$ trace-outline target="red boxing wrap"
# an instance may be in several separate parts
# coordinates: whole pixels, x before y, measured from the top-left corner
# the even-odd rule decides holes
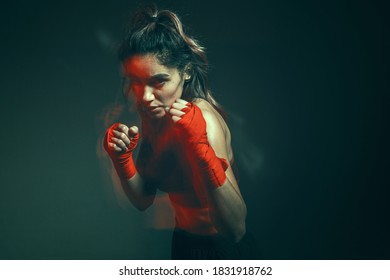
[[[226,159],[217,157],[213,149],[208,141],[206,129],[206,122],[203,116],[202,112],[198,106],[192,103],[186,103],[187,108],[180,110],[185,113],[176,124],[178,133],[185,139],[187,154],[193,159],[200,169],[201,174],[199,174],[202,178],[205,185],[208,189],[215,189],[223,185],[226,179],[226,175],[225,172],[229,165]]]
[[[108,145],[112,137],[115,137],[112,130],[117,130],[119,123],[115,123],[108,129],[105,135],[104,142],[104,148],[110,157],[117,173],[120,178],[128,179],[132,178],[135,174],[137,170],[136,170],[132,156],[134,150],[137,145],[139,137],[138,133],[130,139],[130,143],[127,147],[127,151],[123,152],[117,152],[111,149],[110,149]]]

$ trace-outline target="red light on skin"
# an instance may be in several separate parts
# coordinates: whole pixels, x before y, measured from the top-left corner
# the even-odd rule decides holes
[[[149,211],[150,215],[148,215],[146,223],[148,227],[164,230],[165,229],[171,229],[175,227],[175,214],[169,198],[167,194],[163,194],[156,197],[154,201],[153,205]]]
[[[217,157],[208,142],[206,130],[206,123],[200,108],[193,104],[180,99],[183,89],[184,80],[175,68],[171,69],[161,65],[155,56],[151,55],[132,56],[122,64],[124,73],[130,80],[130,88],[135,98],[143,122],[142,131],[143,138],[141,142],[150,141],[149,151],[143,151],[147,155],[141,169],[137,166],[138,172],[147,179],[153,178],[160,190],[167,192],[169,196],[156,197],[154,207],[155,211],[150,224],[154,227],[159,228],[178,227],[194,233],[203,234],[211,234],[217,232],[211,221],[206,194],[207,189],[215,189],[222,185],[226,179],[225,171],[228,165],[226,161]],[[167,161],[166,155],[170,153],[174,155],[173,161]],[[175,213],[176,226],[173,222],[173,209]],[[139,156],[144,156],[140,150]],[[169,106],[169,111],[164,108]],[[168,201],[173,208],[169,207]],[[172,108],[179,105],[179,108]]]
[[[133,56],[124,61],[123,65],[123,73],[130,80],[129,91],[132,95],[133,93],[137,103],[141,105],[141,110],[143,110],[150,119],[160,119],[167,115],[166,111],[164,109],[171,106],[182,95],[184,80],[176,68],[168,68],[161,64],[157,58],[153,55],[147,54],[149,55],[139,55]]]
[[[156,197],[153,206],[149,209],[146,221],[146,225],[149,227],[161,230],[179,228],[195,234],[209,235],[210,234],[216,234],[217,230],[213,227],[211,222],[208,208],[194,208],[181,206],[174,203],[171,199],[170,195],[163,194]]]

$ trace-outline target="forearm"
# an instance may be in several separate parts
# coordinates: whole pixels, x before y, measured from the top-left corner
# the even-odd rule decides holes
[[[240,194],[236,191],[231,182],[227,179],[223,185],[213,190],[208,190],[208,197],[211,219],[219,233],[225,236],[229,239],[238,242],[242,238],[245,233],[246,229],[245,221],[247,212],[245,203]]]
[[[230,144],[230,139],[228,142],[228,129],[225,123],[212,106],[205,101],[200,101],[196,104],[187,102],[183,100],[178,100],[169,111],[172,115],[172,119],[176,123],[175,127],[177,135],[179,135],[185,144],[185,153],[194,175],[194,181],[196,188],[201,196],[204,189],[208,195],[208,205],[212,221],[218,232],[232,240],[237,242],[242,238],[245,232],[246,206],[241,196],[228,160],[228,155],[227,148]]]
[[[155,196],[156,190],[149,187],[143,180],[138,172],[133,160],[133,152],[137,145],[139,137],[138,127],[134,126],[130,128],[123,124],[119,123],[114,123],[107,131],[103,143],[104,148],[108,154],[118,175],[124,192],[130,201],[137,209],[142,211],[149,207],[153,202]]]
[[[147,209],[153,202],[156,194],[156,189],[146,185],[144,181],[137,171],[134,176],[129,179],[122,178],[120,179],[123,190],[129,200],[138,210],[143,211]]]

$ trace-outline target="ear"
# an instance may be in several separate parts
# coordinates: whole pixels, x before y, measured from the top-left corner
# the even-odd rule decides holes
[[[185,81],[189,81],[191,79],[191,75],[189,75],[186,71],[184,74],[184,79]]]
[[[184,79],[185,81],[189,81],[191,79],[191,75],[192,69],[190,64],[187,64],[184,69]]]

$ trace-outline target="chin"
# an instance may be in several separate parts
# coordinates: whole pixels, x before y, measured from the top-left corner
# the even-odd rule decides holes
[[[161,109],[163,110],[159,110],[158,112],[149,112],[148,115],[151,119],[161,119],[165,117],[166,115],[166,114],[165,110]]]

